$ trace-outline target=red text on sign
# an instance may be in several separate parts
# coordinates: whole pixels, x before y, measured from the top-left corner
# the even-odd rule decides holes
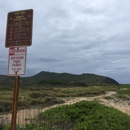
[[[11,57],[11,60],[23,59],[24,59],[24,56],[19,56],[15,57]]]
[[[17,63],[16,64],[12,64],[12,67],[20,67],[22,65]]]

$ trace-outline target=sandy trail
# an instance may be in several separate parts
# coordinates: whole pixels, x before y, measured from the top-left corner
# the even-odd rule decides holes
[[[77,98],[79,97],[70,100],[65,103],[66,104],[71,104],[81,101],[86,100],[84,101],[89,101],[98,100],[100,103],[110,107],[113,107],[123,112],[124,113],[128,114],[129,116],[130,114],[130,107],[129,103],[130,101],[126,101],[128,100],[124,101],[120,100],[122,99],[118,99],[114,98],[110,100],[105,99],[103,98],[107,96],[114,97],[115,94],[116,96],[116,91],[111,91],[109,92],[108,92],[104,95],[92,97],[85,97],[81,98],[83,97],[79,98],[81,97]]]
[[[104,95],[97,96],[93,97],[79,97],[64,99],[65,103],[63,104],[57,105],[53,105],[53,106],[42,109],[27,109],[21,110],[17,112],[17,124],[22,125],[24,125],[31,122],[34,122],[34,120],[29,120],[31,119],[35,119],[38,114],[45,111],[45,110],[55,107],[63,105],[71,104],[81,101],[85,100],[86,101],[98,100],[101,104],[103,104],[107,106],[113,107],[129,115],[130,115],[130,105],[128,105],[129,101],[124,101],[114,98],[110,100],[107,100],[103,98],[107,96],[115,97],[113,96],[117,93],[114,91],[110,91],[108,92]],[[11,120],[11,114],[8,114],[0,116],[1,122],[3,121],[5,124],[9,124]]]

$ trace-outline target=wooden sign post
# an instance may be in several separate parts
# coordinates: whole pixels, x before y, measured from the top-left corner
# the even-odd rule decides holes
[[[16,73],[15,80],[14,92],[13,99],[12,112],[11,128],[11,130],[16,130],[16,125],[17,111],[18,98],[19,86],[19,75],[18,77]]]

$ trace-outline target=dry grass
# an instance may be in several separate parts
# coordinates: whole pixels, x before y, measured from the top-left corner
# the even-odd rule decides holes
[[[28,108],[32,107],[36,107],[44,104],[45,107],[48,106],[60,103],[64,103],[63,102],[60,97],[65,97],[70,96],[70,97],[78,94],[82,92],[80,91],[86,91],[86,90],[79,88],[52,88],[48,89],[41,87],[43,88],[39,88],[29,89],[31,88],[25,89],[21,89],[20,87],[19,91],[18,104],[18,109]],[[0,91],[0,112],[9,111],[11,111],[13,96],[13,89],[11,90],[4,90]],[[5,108],[6,105],[6,110]]]
[[[63,86],[59,86],[54,85],[50,86],[41,86],[35,85],[35,87],[27,87],[20,84],[19,94],[18,101],[18,109],[32,108],[40,106],[45,107],[50,106],[55,104],[59,104],[64,102],[65,101],[61,99],[63,98],[76,97],[90,97],[100,95],[104,95],[106,90],[109,91],[114,90],[118,90],[118,86],[91,86],[85,87]],[[0,112],[7,111],[11,111],[12,104],[11,104],[13,97],[13,88],[11,89],[1,88],[0,95]],[[6,105],[6,110],[5,108]]]

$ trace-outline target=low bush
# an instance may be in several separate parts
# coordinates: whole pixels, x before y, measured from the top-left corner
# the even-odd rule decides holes
[[[115,98],[108,96],[105,96],[104,99],[110,100]]]
[[[50,124],[50,122],[54,126],[59,129],[67,129],[67,128],[69,125],[69,128],[68,129],[77,130],[117,130],[120,128],[120,130],[129,130],[130,128],[130,116],[127,115],[118,110],[111,107],[108,107],[99,103],[95,101],[90,102],[86,101],[81,101],[83,102],[79,102],[72,105],[68,105],[62,106],[48,110],[47,110],[39,115],[38,114],[39,120],[42,119],[46,124]]]
[[[128,90],[119,90],[117,91],[118,95],[122,95],[120,96],[125,95],[126,95],[130,96],[130,89],[126,89]]]

